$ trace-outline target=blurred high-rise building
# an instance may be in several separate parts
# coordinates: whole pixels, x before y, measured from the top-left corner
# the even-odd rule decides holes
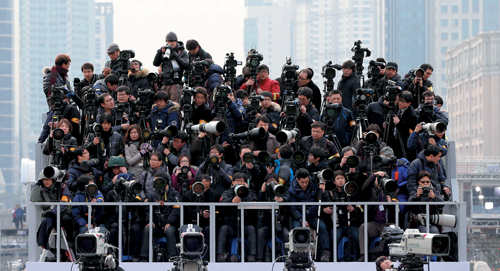
[[[74,77],[82,77],[80,68],[83,63],[93,61],[96,55],[95,50],[95,4],[93,0],[82,0],[60,1],[50,0],[46,1],[24,0],[20,2],[20,63],[19,67],[21,102],[21,136],[23,151],[22,156],[34,159],[34,145],[37,141],[42,127],[42,114],[47,112],[48,108],[42,86],[43,76],[42,71],[43,67],[52,67],[57,54],[68,54],[72,60],[68,75],[68,79],[72,82]]]
[[[93,62],[95,73],[101,73],[105,63],[108,59],[108,57],[106,49],[109,44],[113,43],[113,14],[114,14],[112,2],[96,2],[95,5],[95,61]]]
[[[6,188],[1,190],[12,194],[15,188],[14,185],[16,178],[19,174],[19,156],[18,151],[19,146],[17,126],[18,122],[15,103],[16,97],[14,76],[15,74],[15,40],[14,23],[15,17],[14,8],[14,0],[0,0],[0,98],[0,170],[0,183],[6,183]]]

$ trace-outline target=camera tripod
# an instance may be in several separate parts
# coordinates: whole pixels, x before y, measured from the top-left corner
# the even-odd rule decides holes
[[[385,123],[386,127],[384,131],[384,134],[383,141],[387,143],[388,145],[389,134],[390,136],[391,131],[394,131],[391,128],[395,129],[395,136],[399,141],[400,147],[404,157],[405,158],[407,157],[404,143],[399,131],[395,126],[395,124],[393,120],[393,118],[396,114],[395,115],[395,110],[394,108],[390,108],[386,117]]]
[[[355,146],[357,142],[364,138],[364,131],[365,133],[369,124],[366,113],[366,106],[367,105],[363,104],[358,106],[358,110],[356,116],[356,125],[351,142],[351,146]]]

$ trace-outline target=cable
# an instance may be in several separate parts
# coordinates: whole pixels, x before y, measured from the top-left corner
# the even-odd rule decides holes
[[[286,258],[286,256],[280,256],[274,260],[271,271],[273,271],[275,263],[280,259],[282,258]]]

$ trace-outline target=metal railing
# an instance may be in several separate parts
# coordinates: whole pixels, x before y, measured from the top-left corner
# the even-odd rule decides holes
[[[244,233],[245,218],[244,213],[245,209],[270,209],[273,213],[278,208],[282,206],[302,206],[302,215],[306,218],[306,206],[333,206],[335,211],[337,206],[348,205],[357,205],[362,206],[364,210],[368,210],[368,206],[373,205],[396,205],[395,220],[396,225],[398,225],[399,209],[399,205],[425,205],[427,214],[429,213],[430,205],[435,205],[435,202],[320,202],[310,202],[306,203],[298,202],[288,202],[284,203],[270,202],[255,202],[227,203],[208,203],[204,202],[200,205],[209,206],[210,214],[215,214],[218,207],[238,206],[240,212],[241,248],[241,252],[245,251],[245,231]],[[455,215],[457,219],[457,226],[452,230],[457,233],[458,239],[458,250],[459,262],[467,262],[466,239],[466,206],[465,202],[439,202],[439,205],[451,206],[446,210],[451,210],[451,214]],[[120,250],[119,255],[119,261],[122,262],[122,237],[123,223],[122,210],[123,206],[160,206],[161,204],[157,202],[108,202],[98,203],[74,202],[68,203],[64,202],[56,203],[51,201],[50,205],[70,205],[75,206],[84,205],[89,207],[88,214],[92,213],[91,206],[118,206],[119,226],[118,242]],[[41,221],[40,212],[36,212],[40,205],[48,205],[44,202],[29,202],[27,208],[27,214],[30,218],[34,218],[29,225],[29,231],[34,234],[29,234],[29,255],[28,262],[34,262],[39,260],[35,258],[40,254],[40,249],[37,245],[36,236],[37,229]],[[215,262],[216,252],[216,220],[215,215],[210,215],[210,254],[210,262]],[[184,206],[199,206],[200,203],[184,202],[164,202],[163,205],[172,206],[176,205],[180,207],[180,225],[184,225]],[[149,230],[149,262],[153,261],[153,231]],[[333,242],[333,256],[334,262],[337,262],[337,247],[336,243],[337,231],[334,230],[332,238]],[[368,255],[368,227],[364,227],[364,241],[365,247],[361,248],[365,255]],[[61,219],[60,212],[57,212],[56,220],[57,224],[57,236],[61,236]],[[57,262],[60,262],[60,255],[61,241],[58,237],[56,240]],[[275,225],[275,219],[271,220],[271,240],[276,240]],[[152,225],[153,215],[153,208],[149,208],[149,224]],[[272,242],[272,259],[276,259],[275,250],[275,242]],[[368,211],[363,211],[364,217],[363,221],[368,221]],[[337,215],[332,216],[333,225],[336,225]],[[426,228],[429,233],[430,225],[427,218]],[[89,214],[88,219],[89,225],[91,225],[91,218]],[[303,219],[302,226],[305,227],[306,219]],[[244,257],[241,257],[241,261],[244,262]],[[365,257],[366,262],[369,257]]]

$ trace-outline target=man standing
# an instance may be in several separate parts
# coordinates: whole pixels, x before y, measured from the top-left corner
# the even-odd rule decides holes
[[[394,126],[389,127],[389,134],[388,143],[391,148],[393,148],[396,157],[400,158],[404,157],[411,161],[416,158],[413,152],[408,152],[407,146],[407,142],[410,135],[412,128],[413,130],[417,123],[417,115],[415,111],[411,105],[413,98],[412,94],[408,91],[403,91],[398,98],[398,109],[395,116],[393,118],[393,122]]]
[[[311,89],[312,91],[312,102],[315,108],[319,111],[321,108],[321,93],[319,88],[312,80],[313,75],[314,77],[314,73],[311,68],[307,68],[300,71],[300,72],[298,76],[297,86],[296,89],[297,89],[301,87],[307,87]]]
[[[212,59],[212,57],[209,53],[202,49],[202,48],[196,40],[192,39],[186,42],[186,47],[189,52],[189,63],[196,59],[203,60],[208,59]]]
[[[355,72],[355,63],[349,59],[342,64],[342,70],[343,74],[341,79],[338,83],[338,90],[340,90],[342,94],[343,100],[342,104],[344,108],[348,109],[355,115],[357,115],[352,105],[352,98],[355,90],[361,87]]]
[[[55,65],[50,68],[44,68],[43,73],[44,73],[43,84],[43,89],[47,98],[51,95],[53,86],[62,86],[66,87],[67,91],[65,91],[65,95],[68,92],[72,92],[71,85],[67,77],[67,76],[71,62],[71,60],[69,56],[65,54],[61,54],[56,57],[55,61]]]
[[[433,67],[429,64],[423,64],[419,67],[424,71],[423,77],[411,76],[407,76],[404,85],[404,89],[409,91],[413,94],[413,99],[412,106],[417,109],[422,99],[422,95],[425,91],[430,90],[432,91],[433,87],[432,83],[429,79],[433,72]]]
[[[130,69],[128,73],[128,85],[130,89],[130,94],[132,94],[131,100],[133,101],[137,98],[139,89],[148,89],[153,90],[153,87],[147,77],[149,73],[149,69],[142,68],[142,63],[138,60],[132,60],[131,63]]]
[[[319,113],[317,109],[313,105],[311,102],[312,94],[312,90],[307,87],[301,87],[298,92],[298,96],[300,108],[299,109],[300,111],[296,121],[298,129],[299,129],[302,136],[307,136],[311,135],[310,127],[315,121],[319,121]]]
[[[105,67],[102,72],[104,77],[112,73],[118,76],[119,75],[119,71],[121,68],[120,62],[118,61],[120,54],[120,50],[119,46],[115,43],[111,43],[107,48],[107,53],[110,58],[105,64]]]
[[[84,63],[81,68],[84,78],[81,82],[81,86],[82,88],[86,86],[92,86],[98,81],[96,80],[103,79],[99,76],[101,75],[94,74],[94,68],[93,64],[89,63]]]
[[[167,92],[170,100],[175,102],[179,102],[180,91],[182,87],[182,78],[184,70],[189,69],[189,58],[187,53],[184,49],[183,42],[179,42],[177,36],[174,32],[169,32],[166,36],[167,45],[158,49],[153,62],[153,65],[157,67],[161,66],[162,70],[161,73],[162,85],[161,90]]]
[[[401,76],[397,73],[398,71],[398,64],[394,62],[388,62],[386,68],[386,73],[379,85],[379,93],[381,93],[385,94],[386,92],[386,88],[388,85],[388,81],[390,80],[396,82],[396,85],[400,87],[402,91],[404,89],[404,85],[402,81]]]
[[[334,121],[329,125],[333,125],[334,131],[342,147],[348,146],[350,144],[355,124],[354,117],[351,111],[342,105],[342,93],[338,90],[334,90],[330,92],[330,102],[333,104],[337,104],[340,106],[335,109],[336,111],[334,116],[329,116],[328,112],[332,109],[325,110],[322,112],[321,121],[328,125],[328,121]]]

